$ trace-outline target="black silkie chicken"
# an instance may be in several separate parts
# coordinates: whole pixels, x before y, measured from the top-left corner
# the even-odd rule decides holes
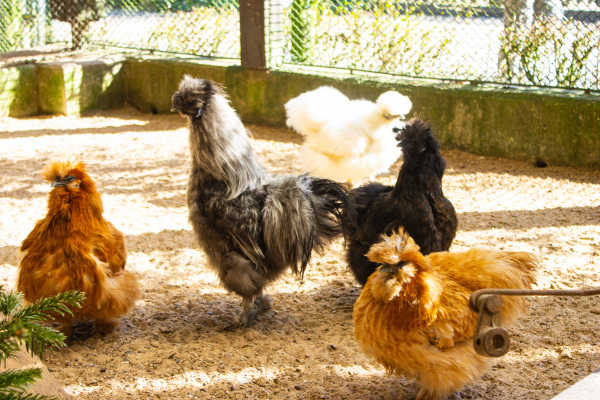
[[[355,200],[358,217],[358,229],[347,238],[347,250],[346,255],[350,268],[358,282],[364,286],[368,278],[379,265],[367,259],[366,255],[373,244],[380,242],[382,234],[389,235],[401,227],[411,236],[420,248],[423,255],[448,250],[456,234],[458,219],[454,208],[450,201],[443,195],[442,180],[446,164],[439,150],[439,144],[431,128],[430,124],[418,118],[413,118],[402,128],[393,128],[397,134],[398,146],[402,148],[403,162],[395,186],[388,186],[374,182],[369,183],[351,191],[350,195]]]
[[[208,257],[209,264],[217,272],[223,287],[242,296],[242,309],[237,322],[231,325],[251,326],[259,313],[270,307],[270,299],[262,293],[265,286],[279,277],[290,267],[295,274],[302,276],[314,249],[319,250],[332,239],[355,228],[356,216],[353,203],[343,186],[331,180],[317,178],[306,174],[295,176],[273,176],[265,169],[251,145],[248,133],[234,109],[229,104],[225,91],[215,82],[185,76],[172,98],[172,110],[189,119],[189,135],[192,163],[187,196],[190,221],[199,243]]]

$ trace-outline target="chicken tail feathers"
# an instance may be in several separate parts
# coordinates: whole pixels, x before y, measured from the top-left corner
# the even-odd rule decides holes
[[[349,197],[346,189],[334,181],[317,178],[305,174],[295,177],[281,177],[264,186],[267,193],[262,215],[264,247],[266,258],[282,266],[290,266],[294,274],[303,277],[312,253],[313,249],[320,250],[330,241],[348,229],[353,229],[356,224],[356,213],[353,201]],[[348,216],[344,218],[344,209]]]
[[[296,177],[277,177],[264,187],[267,193],[262,217],[265,257],[275,264],[281,266],[290,266],[293,273],[302,277],[310,259],[315,240],[315,233],[316,227],[314,206],[309,195],[309,188],[304,176]]]
[[[356,231],[358,224],[358,219],[355,201],[350,197],[347,188],[336,182],[328,179],[314,178],[311,182],[311,192],[320,200],[315,206],[316,214],[319,225],[320,236],[329,240],[343,233],[345,237],[349,237],[351,233]]]

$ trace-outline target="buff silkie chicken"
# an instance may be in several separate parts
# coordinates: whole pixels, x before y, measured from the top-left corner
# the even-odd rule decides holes
[[[438,400],[458,391],[483,374],[491,365],[493,359],[478,355],[473,348],[473,338],[478,316],[469,309],[468,301],[475,290],[487,288],[530,289],[535,282],[534,272],[538,262],[532,254],[525,252],[501,251],[483,247],[455,253],[439,252],[423,256],[414,241],[401,228],[398,233],[382,237],[382,241],[372,246],[366,257],[381,266],[369,278],[355,304],[353,317],[356,338],[363,351],[383,365],[388,372],[416,379],[421,388],[417,396],[418,400]],[[526,308],[526,302],[522,296],[502,296],[503,305],[501,318],[504,326],[511,325]]]
[[[37,222],[34,228],[21,245],[17,287],[24,295],[25,300],[30,302],[63,292],[74,290],[82,291],[87,296],[81,307],[72,309],[73,315],[53,315],[60,324],[60,329],[68,338],[82,340],[96,331],[103,333],[111,332],[118,324],[121,317],[131,309],[140,295],[139,283],[133,272],[125,270],[126,252],[122,233],[103,218],[103,205],[95,184],[86,171],[85,164],[81,161],[62,160],[50,163],[42,172],[42,177],[51,183],[52,188],[48,200],[48,211],[45,218]],[[83,320],[93,320],[93,326],[78,323]],[[80,329],[74,329],[77,324]]]
[[[253,325],[259,314],[271,306],[271,301],[263,292],[264,287],[278,278],[289,268],[297,275],[302,276],[314,250],[318,250],[341,233],[355,228],[356,220],[353,204],[344,187],[336,182],[311,176],[307,174],[276,176],[266,171],[254,150],[247,131],[236,112],[230,105],[224,89],[213,81],[185,76],[172,98],[172,110],[187,118],[189,123],[189,137],[192,163],[187,198],[190,221],[198,241],[225,288],[242,297],[242,309],[236,321],[229,325],[230,328]],[[350,216],[348,220],[342,218],[342,212]]]
[[[364,99],[352,100],[333,87],[325,86],[302,94],[288,101],[285,105],[288,126],[304,136],[304,141],[300,148],[300,159],[304,169],[321,177],[346,182],[355,187],[364,178],[372,179],[378,174],[387,172],[392,164],[400,157],[401,151],[397,146],[392,128],[402,126],[400,120],[411,110],[412,104],[409,98],[395,91],[389,91],[381,94],[375,103]]]

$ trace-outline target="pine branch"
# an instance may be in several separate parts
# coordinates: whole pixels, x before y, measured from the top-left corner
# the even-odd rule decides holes
[[[3,400],[60,400],[55,397],[49,397],[44,395],[32,394],[26,394],[22,392],[16,391],[12,391],[4,392],[0,389],[0,399]]]
[[[81,307],[81,303],[85,297],[84,293],[76,291],[70,291],[39,300],[20,309],[15,304],[15,299],[20,301],[21,295],[4,292],[0,292],[0,302],[6,312],[4,320],[0,322],[0,339],[5,338],[0,345],[0,355],[4,359],[10,357],[14,350],[8,337],[18,337],[23,339],[27,350],[34,354],[41,356],[44,349],[48,347],[64,345],[65,336],[53,328],[40,325],[40,323],[53,318],[50,313],[73,315],[69,307]]]
[[[10,391],[23,391],[27,389],[27,387],[33,383],[42,376],[42,370],[38,368],[27,368],[29,369],[13,370],[9,370],[5,371],[0,374],[0,393],[7,390]],[[4,389],[9,388],[11,389]]]
[[[4,314],[5,318],[11,314],[20,306],[23,295],[21,293],[17,293],[5,292],[2,286],[0,286],[0,313]]]
[[[65,335],[53,328],[34,324],[27,324],[25,328],[29,331],[23,338],[25,343],[26,349],[33,354],[42,355],[44,349],[54,346],[65,346]]]
[[[3,360],[6,365],[6,360],[14,355],[18,351],[18,347],[17,343],[13,338],[17,336],[11,326],[7,329],[0,329],[0,364]]]
[[[81,307],[81,303],[85,297],[84,293],[73,291],[60,294],[40,300],[25,306],[21,306],[22,294],[5,292],[0,284],[0,360],[6,367],[6,360],[14,355],[19,349],[19,341],[24,342],[27,350],[40,355],[46,347],[64,345],[65,336],[51,327],[42,326],[41,323],[53,318],[51,314],[63,315],[67,314],[72,315],[70,307]],[[32,368],[20,370],[11,370],[0,372],[0,400],[51,400],[57,398],[40,395],[24,393],[26,389],[40,377],[42,373],[41,369]]]
[[[62,316],[66,314],[73,315],[73,314],[69,306],[81,308],[80,304],[85,298],[85,294],[77,291],[68,291],[70,292],[61,293],[53,296],[38,300],[34,303],[30,304],[16,312],[12,316],[12,321],[18,321],[39,323],[54,318],[46,313],[56,313]]]

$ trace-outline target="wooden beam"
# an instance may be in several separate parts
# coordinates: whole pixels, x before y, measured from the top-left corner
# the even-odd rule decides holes
[[[265,7],[264,0],[240,0],[239,4],[240,18],[241,61],[242,67],[256,69],[266,69],[265,42]]]

